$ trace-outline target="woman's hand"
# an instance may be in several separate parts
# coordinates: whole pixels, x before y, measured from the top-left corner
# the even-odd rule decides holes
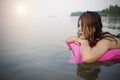
[[[66,43],[69,43],[74,42],[79,45],[80,44],[77,37],[69,37],[66,41]]]

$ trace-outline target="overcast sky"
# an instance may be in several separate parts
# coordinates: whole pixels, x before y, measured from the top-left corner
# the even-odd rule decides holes
[[[120,0],[0,0],[0,2],[2,5],[2,7],[1,7],[4,12],[4,9],[6,9],[6,13],[8,9],[10,13],[11,11],[12,13],[16,12],[18,8],[16,7],[22,6],[24,10],[23,14],[24,12],[25,14],[25,12],[29,14],[30,13],[35,15],[48,16],[53,16],[70,15],[71,12],[80,11],[84,11],[89,10],[93,11],[105,9],[106,8],[110,6],[108,5],[113,5],[118,4],[116,5],[120,6]]]

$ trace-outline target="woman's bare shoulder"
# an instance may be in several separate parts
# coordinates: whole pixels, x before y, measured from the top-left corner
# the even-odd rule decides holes
[[[116,48],[120,49],[120,38],[116,38],[117,42],[116,44]]]
[[[106,39],[102,39],[97,42],[96,47],[103,47],[101,48],[105,47],[109,49],[111,48],[111,44],[110,43],[112,42]]]
[[[96,45],[103,45],[109,47],[110,49],[117,49],[120,48],[120,39],[119,38],[115,38],[116,39],[116,41],[115,40],[101,39],[100,41],[98,41],[98,43]],[[116,41],[118,41],[116,42]]]

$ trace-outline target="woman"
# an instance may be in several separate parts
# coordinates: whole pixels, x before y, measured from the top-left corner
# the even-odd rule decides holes
[[[103,28],[100,15],[96,12],[86,11],[88,12],[84,12],[80,17],[78,21],[78,38],[75,37],[71,37],[66,40],[67,43],[74,42],[81,46],[80,48],[82,59],[82,61],[86,63],[90,63],[95,61],[101,57],[102,56],[103,56],[106,51],[112,49],[119,49],[120,47],[120,38],[119,38],[116,36],[108,32],[102,32],[102,26]]]

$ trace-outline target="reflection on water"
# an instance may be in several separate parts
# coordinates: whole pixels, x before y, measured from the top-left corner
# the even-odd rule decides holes
[[[94,80],[98,78],[100,76],[98,75],[101,70],[99,67],[89,67],[89,65],[86,65],[88,66],[81,64],[83,65],[78,65],[77,71],[77,75],[86,80]]]
[[[102,17],[102,20],[104,24],[105,22],[104,27],[107,27],[113,29],[119,29],[120,31],[120,17]]]
[[[78,65],[77,70],[77,75],[81,78],[85,80],[94,80],[99,79],[100,74],[101,70],[101,67],[104,66],[109,67],[115,64],[120,63],[120,61],[114,63],[112,62],[108,62],[100,63],[96,63],[82,64],[78,64],[77,67]],[[118,75],[117,77],[117,80],[120,79]],[[111,79],[106,79],[109,80],[113,80]]]
[[[108,23],[114,23],[119,24],[120,22],[120,17],[108,17]]]

